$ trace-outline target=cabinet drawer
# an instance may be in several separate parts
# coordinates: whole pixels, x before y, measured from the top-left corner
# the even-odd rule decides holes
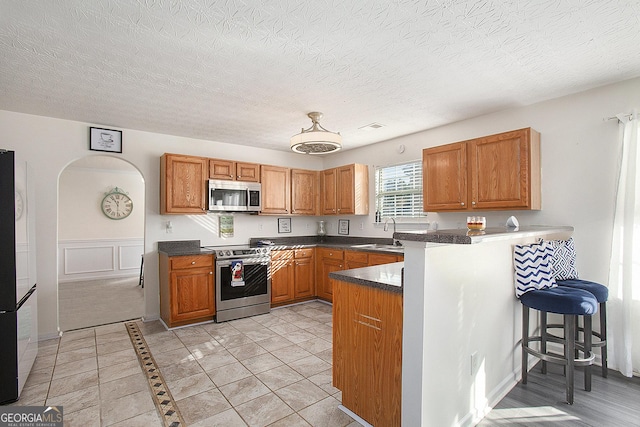
[[[204,267],[213,267],[213,255],[191,255],[189,256],[176,256],[170,258],[170,270],[193,268]]]
[[[330,249],[324,248],[322,249],[321,250],[321,255],[319,255],[323,258],[338,259],[342,260],[344,255],[344,251],[340,250]]]
[[[395,255],[385,254],[373,253],[369,255],[369,266],[378,265],[392,263],[397,262],[398,257]]]
[[[270,252],[271,260],[278,260],[289,259],[293,258],[293,251],[289,250],[273,250]]]
[[[354,261],[358,262],[367,263],[368,261],[368,255],[366,252],[352,251],[345,251],[345,260],[348,261]]]
[[[313,256],[313,249],[311,248],[306,248],[302,249],[296,249],[294,252],[294,256],[296,259],[303,258],[309,258]]]

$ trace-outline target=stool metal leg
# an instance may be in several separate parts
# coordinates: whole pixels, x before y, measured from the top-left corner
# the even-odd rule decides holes
[[[546,354],[547,352],[547,312],[541,311],[540,324],[541,338],[540,349],[541,353]],[[541,373],[546,375],[547,371],[547,363],[545,360],[541,360]]]
[[[583,320],[584,324],[584,358],[587,359],[591,353],[592,347],[592,316],[588,315],[585,315]],[[585,391],[591,391],[591,364],[585,365]]]
[[[522,383],[527,385],[528,365],[528,354],[525,349],[529,344],[529,309],[526,305],[522,305],[522,312],[523,316],[522,321],[522,339],[521,343],[522,351]]]
[[[574,364],[575,342],[575,315],[564,315],[564,329],[565,327],[564,336],[564,353],[566,361],[566,368],[565,372],[566,384],[566,393],[567,403],[573,405],[574,385]]]
[[[602,376],[606,379],[608,370],[607,351],[607,329],[606,302],[602,302],[600,305],[600,311],[599,315],[600,319],[600,340],[604,343],[601,348],[601,354]]]

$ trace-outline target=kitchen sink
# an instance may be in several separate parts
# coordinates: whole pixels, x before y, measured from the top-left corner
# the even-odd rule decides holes
[[[359,244],[357,245],[352,245],[353,248],[370,249],[389,250],[400,251],[398,252],[403,251],[403,247],[401,246],[394,245],[388,244]]]

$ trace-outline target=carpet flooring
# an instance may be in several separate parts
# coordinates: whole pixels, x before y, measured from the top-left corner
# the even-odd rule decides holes
[[[139,285],[139,276],[130,276],[132,277],[63,283],[59,284],[59,311],[60,327],[62,331],[67,331],[135,319],[142,317],[144,310],[144,291]]]

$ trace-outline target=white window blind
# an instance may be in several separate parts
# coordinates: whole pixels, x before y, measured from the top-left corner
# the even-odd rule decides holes
[[[376,168],[375,175],[376,201],[376,222],[380,222],[387,217],[424,217],[422,191],[422,165],[421,161],[414,162],[391,166]]]

